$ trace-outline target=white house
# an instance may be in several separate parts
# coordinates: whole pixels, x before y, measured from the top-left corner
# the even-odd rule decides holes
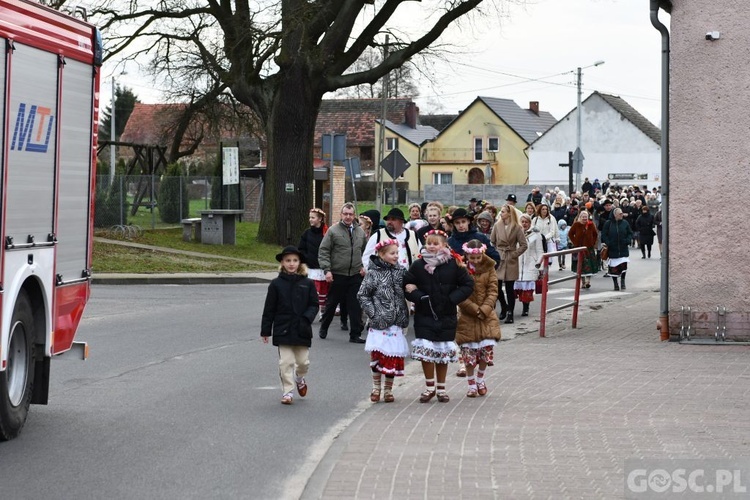
[[[603,183],[606,178],[612,183],[646,186],[650,188],[660,185],[660,146],[661,138],[659,129],[620,97],[594,92],[582,102],[581,148],[584,158],[581,179],[588,177],[592,182],[597,178]],[[568,152],[576,149],[577,110],[573,109],[529,146],[529,183],[533,185],[548,185],[568,186],[568,169],[558,165],[568,161]]]

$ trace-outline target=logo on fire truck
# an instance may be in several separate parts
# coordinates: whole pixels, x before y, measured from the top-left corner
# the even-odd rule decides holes
[[[42,106],[32,105],[29,107],[28,116],[26,113],[27,103],[20,103],[16,119],[14,131],[10,149],[13,150],[43,153],[47,152],[54,124],[55,118],[52,114],[51,108]]]

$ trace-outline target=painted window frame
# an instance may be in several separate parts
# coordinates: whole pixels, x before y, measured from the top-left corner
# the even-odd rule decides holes
[[[432,175],[433,185],[453,185],[453,172],[433,172]],[[444,178],[448,178],[450,182],[444,182]]]
[[[480,162],[484,161],[484,137],[479,136],[475,136],[473,139],[473,162]]]
[[[490,152],[499,152],[500,148],[500,137],[498,136],[491,136],[489,137],[488,138],[488,144],[487,151]],[[496,141],[496,145],[494,149],[492,147],[492,140]]]
[[[391,151],[398,150],[399,137],[386,137],[385,141],[386,143],[386,151]]]

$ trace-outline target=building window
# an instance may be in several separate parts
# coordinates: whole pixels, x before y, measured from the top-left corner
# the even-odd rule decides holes
[[[499,150],[499,137],[489,137],[488,140],[488,151],[491,152],[498,152]]]
[[[452,173],[433,173],[433,184],[439,185],[444,184],[448,185],[452,184]]]
[[[386,150],[389,151],[397,150],[398,148],[398,138],[386,138]]]
[[[474,137],[474,161],[483,161],[483,137]]]
[[[364,147],[360,147],[360,157],[362,161],[372,161],[373,159],[373,147],[367,146],[362,146]]]

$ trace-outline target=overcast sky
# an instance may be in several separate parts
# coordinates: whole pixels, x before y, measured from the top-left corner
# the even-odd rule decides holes
[[[523,6],[511,5],[500,21],[495,17],[486,29],[453,28],[440,42],[455,42],[461,46],[448,62],[440,62],[422,69],[431,74],[432,84],[424,79],[420,80],[420,95],[415,99],[422,113],[455,113],[468,106],[478,95],[512,99],[525,109],[530,101],[539,101],[541,110],[551,112],[558,120],[576,106],[576,68],[588,66],[599,60],[606,61],[603,65],[583,69],[583,100],[594,90],[620,96],[655,124],[660,126],[660,67],[661,43],[660,34],[650,25],[648,0],[526,0]],[[160,95],[130,66],[127,74],[118,77],[119,82],[131,88],[143,102],[160,102]],[[110,93],[110,80],[102,82],[104,106],[108,105]],[[407,2],[407,8],[420,9],[421,3]],[[668,16],[662,11],[659,18],[669,27]]]
[[[658,126],[660,122],[661,39],[649,20],[649,0],[531,0],[524,7],[512,6],[509,15],[497,28],[479,34],[471,46],[474,52],[457,58],[452,64],[438,64],[435,76],[436,86],[423,85],[417,101],[421,112],[438,112],[455,113],[469,105],[478,95],[512,99],[523,107],[528,107],[528,101],[539,101],[541,109],[550,112],[559,120],[576,106],[576,68],[588,66],[600,60],[606,61],[603,65],[582,69],[583,100],[593,91],[618,95]],[[668,15],[660,11],[660,18],[669,27]]]

